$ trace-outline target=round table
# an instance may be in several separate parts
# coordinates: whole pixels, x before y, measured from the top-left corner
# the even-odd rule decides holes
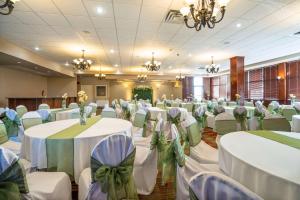
[[[79,177],[82,170],[90,166],[90,158],[91,152],[96,144],[102,139],[107,136],[118,133],[123,133],[129,136],[132,136],[132,126],[131,122],[120,119],[110,118],[102,118],[73,138],[71,138],[73,143],[74,155],[73,154],[74,162],[74,178],[76,183]],[[22,147],[21,152],[22,157],[23,157],[31,162],[32,167],[36,167],[39,169],[43,169],[48,168],[47,155],[48,157],[47,146],[47,138],[68,128],[74,126],[79,123],[79,119],[72,119],[68,120],[64,120],[47,123],[35,126],[30,128],[26,130],[24,134],[24,138]],[[63,142],[63,139],[57,139],[57,142]]]
[[[167,114],[166,110],[156,107],[149,107],[148,109],[150,113],[150,116],[151,120],[156,120],[159,113],[160,113],[162,118],[166,123],[167,119]]]
[[[292,120],[293,131],[296,132],[300,133],[300,115],[293,115]]]
[[[300,189],[300,150],[296,148],[259,136],[245,132],[235,132],[221,136],[219,148],[219,166],[225,173],[265,199],[270,199],[274,200],[285,199],[294,200],[299,199]],[[300,139],[300,135],[292,132],[282,132],[274,131],[273,134],[281,134],[296,139]]]

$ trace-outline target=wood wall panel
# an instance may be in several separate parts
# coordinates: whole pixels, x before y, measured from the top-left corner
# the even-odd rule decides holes
[[[244,97],[244,93],[245,95],[244,88],[244,81],[245,77],[244,68],[244,57],[238,56],[236,57],[230,58],[230,73],[231,91],[231,96],[230,94],[231,100],[235,100],[235,96],[236,94],[240,94],[242,98],[241,97],[241,102],[243,105]]]
[[[182,82],[182,93],[183,99],[191,99],[191,95],[194,96],[194,78],[192,77],[185,77],[185,78]]]

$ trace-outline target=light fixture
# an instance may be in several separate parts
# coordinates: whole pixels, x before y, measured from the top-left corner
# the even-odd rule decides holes
[[[104,80],[106,77],[106,75],[102,73],[101,68],[101,64],[100,67],[99,73],[95,74],[94,76],[98,78],[98,80]]]
[[[180,74],[176,76],[176,81],[181,81],[185,79],[185,75],[184,77],[180,72]]]
[[[119,67],[119,65],[117,64],[115,64],[114,67]]]
[[[65,64],[65,66],[69,66],[69,62],[67,61]]]
[[[90,69],[90,67],[92,63],[92,61],[88,59],[85,58],[84,54],[85,50],[82,50],[82,54],[81,58],[74,59],[72,64],[74,65],[74,69],[79,71],[86,70]]]
[[[101,7],[97,7],[96,10],[98,14],[102,14],[103,12],[103,8]]]
[[[243,24],[237,23],[236,26],[238,28],[240,28],[242,25]]]
[[[205,66],[207,73],[213,73],[211,74],[215,73],[218,73],[219,71],[219,69],[220,65],[216,64],[214,64],[214,60],[212,59],[215,57],[211,56],[211,64],[210,65],[206,65],[206,68]]]
[[[18,1],[20,0],[1,0],[0,3],[1,3],[0,6],[0,14],[4,15],[8,15],[12,13],[10,12],[12,12],[14,8],[14,4]]]
[[[41,49],[38,47],[33,48],[37,51],[39,51]]]
[[[115,52],[114,49],[110,49],[110,53],[114,53]]]
[[[188,54],[189,57],[192,57],[192,54]]]
[[[283,78],[281,76],[277,76],[277,80],[281,80]]]
[[[143,66],[149,71],[159,71],[160,69],[161,62],[156,61],[154,58],[154,52],[152,52],[152,57],[151,61],[146,62]]]
[[[205,28],[206,26],[211,29],[215,27],[215,24],[221,22],[224,17],[225,13],[225,9],[227,4],[230,0],[218,0],[216,4],[216,0],[198,0],[198,4],[195,4],[195,0],[186,0],[186,3],[190,6],[188,7],[184,7],[180,9],[181,14],[184,16],[184,21],[187,27],[190,28],[194,28],[198,31],[202,29],[200,28]],[[189,19],[192,19],[193,23],[193,25],[188,24]]]
[[[146,81],[147,77],[147,75],[145,74],[139,74],[137,77],[138,81],[142,82]]]

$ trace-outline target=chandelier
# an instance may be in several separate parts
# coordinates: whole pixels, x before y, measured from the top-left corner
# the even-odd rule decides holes
[[[98,80],[104,80],[106,77],[106,75],[101,72],[101,64],[100,66],[100,70],[98,74],[97,72],[94,76],[98,78]]]
[[[9,15],[12,11],[14,8],[14,4],[18,1],[20,0],[0,0],[0,14],[5,15]]]
[[[212,73],[218,73],[220,65],[216,64],[214,64],[213,57],[213,55],[211,58],[212,60],[210,65],[206,65],[206,67],[205,67],[207,72],[210,73],[214,74]]]
[[[231,0],[217,0],[218,1],[216,4],[216,0],[200,0],[195,4],[195,0],[186,0],[186,3],[190,6],[188,7],[184,7],[180,9],[181,14],[184,16],[184,21],[187,27],[190,28],[194,28],[198,31],[202,29],[200,28],[205,28],[206,26],[211,29],[215,27],[215,24],[221,22],[224,17],[226,5]],[[189,23],[189,19],[192,19],[193,23],[191,26]]]
[[[149,71],[159,71],[161,63],[162,62],[159,62],[155,60],[154,59],[154,52],[152,52],[152,57],[151,61],[146,62],[143,66]]]
[[[80,58],[74,59],[72,64],[74,65],[74,69],[76,70],[80,70],[80,71],[84,70],[88,70],[90,67],[92,63],[92,61],[88,59],[85,59],[84,54],[85,50],[82,50],[82,57]]]
[[[176,81],[181,81],[185,79],[185,75],[184,77],[180,72],[180,74],[176,76]]]
[[[147,75],[145,74],[139,74],[137,77],[138,81],[142,82],[146,81],[147,77]]]

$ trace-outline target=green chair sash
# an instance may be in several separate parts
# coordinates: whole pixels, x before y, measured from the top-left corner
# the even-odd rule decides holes
[[[189,196],[190,200],[198,200],[197,196],[196,195],[193,190],[189,187]]]
[[[46,139],[47,161],[47,171],[60,171],[65,172],[73,178],[74,172],[74,138],[81,133],[89,128],[100,120],[100,117],[96,116],[98,117],[94,117],[87,119],[86,125],[80,125],[79,123],[65,129],[55,134],[50,136]]]
[[[112,166],[104,165],[92,157],[91,158],[91,166],[92,182],[96,182],[96,181],[100,184],[102,192],[107,194],[108,200],[131,199],[138,199],[137,192],[135,187],[132,172],[133,174],[133,166],[135,157],[136,149],[134,149],[129,156],[125,159],[117,166]]]
[[[207,115],[205,114],[202,116],[195,116],[195,118],[198,123],[199,128],[205,128],[207,123],[206,120],[207,122]]]
[[[21,193],[27,194],[29,191],[26,179],[25,170],[19,160],[17,160],[10,165],[1,175],[0,173],[0,199],[21,199]],[[9,198],[4,198],[4,197],[8,197]]]
[[[295,148],[300,149],[300,139],[298,139],[286,136],[286,135],[279,134],[272,131],[262,130],[258,130],[260,131],[247,131],[248,133],[253,134],[257,136],[264,137],[264,138],[272,140]]]
[[[5,116],[2,120],[5,125],[8,138],[9,137],[16,136],[18,135],[19,125],[21,125],[20,120],[18,116],[16,116],[14,120],[10,120],[10,119],[6,117]]]
[[[167,145],[166,146],[165,153],[163,161],[162,176],[162,185],[165,185],[168,180],[172,179],[175,181],[173,181],[175,184],[176,180],[176,167],[177,163],[180,167],[184,166],[185,162],[185,157],[183,149],[180,144],[179,138],[177,138]]]
[[[202,135],[199,127],[197,123],[196,122],[187,127],[187,133],[189,146],[192,146],[193,147],[197,145],[201,142],[201,139]]]
[[[159,131],[155,131],[152,135],[151,141],[150,144],[150,149],[152,150],[157,149],[158,153],[158,167],[159,169],[162,165],[162,163],[165,153],[165,147],[167,144],[167,142],[164,134],[163,131],[157,132]]]
[[[8,138],[5,125],[1,122],[0,123],[0,144],[2,144],[8,141]]]

